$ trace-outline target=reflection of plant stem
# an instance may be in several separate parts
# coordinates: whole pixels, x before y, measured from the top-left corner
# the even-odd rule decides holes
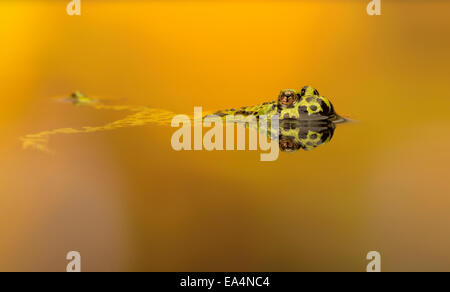
[[[102,126],[97,126],[91,127],[87,126],[79,129],[69,128],[64,128],[40,132],[40,133],[27,135],[21,138],[24,149],[28,149],[32,148],[46,152],[51,152],[48,148],[48,143],[50,136],[61,134],[76,134],[89,133],[114,130],[121,128],[143,126],[149,124],[170,125],[172,119],[176,114],[172,112],[160,109],[155,109],[141,106],[115,105],[106,105],[96,102],[86,103],[82,106],[89,106],[96,109],[102,109],[118,111],[130,111],[134,113],[124,118]]]

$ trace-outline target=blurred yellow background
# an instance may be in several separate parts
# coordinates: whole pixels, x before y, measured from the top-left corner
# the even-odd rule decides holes
[[[450,68],[450,4],[446,1],[382,1],[382,16],[367,16],[365,1],[82,1],[82,16],[66,15],[67,1],[1,1],[0,6],[0,87],[3,98],[0,114],[0,271],[65,271],[67,251],[74,250],[81,252],[84,271],[365,271],[367,251],[376,250],[382,254],[382,270],[387,271],[450,270],[450,189],[448,181],[450,114]],[[257,152],[174,152],[170,146],[171,127],[150,126],[91,134],[55,136],[50,140],[52,155],[22,149],[20,137],[48,129],[100,125],[122,118],[124,113],[78,108],[53,101],[76,90],[92,95],[191,114],[195,105],[211,110],[251,105],[274,99],[282,88],[299,88],[309,84],[333,101],[337,112],[360,122],[338,126],[332,142],[313,151],[282,155],[275,163],[260,162]]]

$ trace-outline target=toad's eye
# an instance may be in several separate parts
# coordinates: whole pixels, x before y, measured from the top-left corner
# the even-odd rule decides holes
[[[290,106],[296,102],[298,97],[296,92],[293,90],[285,90],[281,92],[278,99],[278,101],[284,106]]]
[[[282,152],[293,152],[297,151],[300,147],[300,145],[294,141],[291,137],[281,137],[279,142],[279,146]]]

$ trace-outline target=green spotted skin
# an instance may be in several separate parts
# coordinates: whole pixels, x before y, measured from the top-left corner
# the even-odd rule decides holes
[[[280,124],[279,145],[282,152],[295,152],[301,149],[306,151],[310,151],[321,145],[329,143],[333,137],[336,126],[333,122],[328,120],[314,121],[282,120]]]
[[[249,127],[266,134],[269,139],[274,139],[278,140],[280,149],[283,152],[296,152],[300,150],[310,151],[321,145],[329,143],[333,136],[336,128],[336,124],[329,120],[318,120],[304,121],[288,119],[284,119],[279,121],[279,129],[278,136],[275,135],[270,124],[254,125],[249,125]]]
[[[289,119],[305,121],[312,120],[328,120],[333,121],[338,119],[339,117],[335,112],[334,107],[328,99],[320,95],[318,91],[312,87],[306,86],[299,90],[295,90],[291,89],[282,91],[278,100],[255,106],[243,107],[236,109],[225,110],[216,112],[214,115],[224,118],[228,116],[235,116],[237,120],[251,116],[258,118],[265,114],[269,119],[275,115],[279,116],[280,120]],[[279,100],[285,91],[291,92],[295,94],[295,100],[292,104],[286,105]]]
[[[271,102],[263,103],[264,104],[254,106],[242,107],[238,109],[229,109],[216,112],[214,115],[221,117],[234,116],[236,117],[241,116],[246,117],[253,116],[258,118],[264,115],[268,116],[270,118],[278,113],[278,104],[275,100]]]
[[[317,90],[309,86],[305,86],[297,93],[298,99],[293,105],[285,107],[281,106],[279,110],[280,119],[310,120],[336,120],[338,117],[335,112],[334,108],[330,101],[326,98],[320,95]]]

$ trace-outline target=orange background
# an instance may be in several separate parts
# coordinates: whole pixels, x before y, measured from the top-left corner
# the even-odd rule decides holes
[[[74,250],[81,252],[84,271],[365,271],[367,251],[376,250],[382,254],[382,270],[387,271],[450,270],[449,187],[448,179],[450,118],[449,114],[450,40],[450,4],[445,1],[382,1],[382,16],[371,17],[366,14],[366,1],[82,1],[82,16],[67,16],[65,10],[69,1],[1,1],[0,6],[0,87],[2,95],[0,113],[0,270],[65,271],[67,251]],[[257,104],[275,98],[282,88],[299,88],[311,84],[333,102],[338,112],[360,122],[338,127],[332,142],[313,151],[282,155],[274,163],[260,162],[257,152],[174,152],[170,145],[171,127],[150,126],[91,134],[56,136],[50,140],[53,155],[22,149],[19,137],[47,129],[99,125],[122,118],[124,113],[81,108],[54,102],[54,98],[79,89],[88,94],[191,114],[195,105],[213,110]]]

